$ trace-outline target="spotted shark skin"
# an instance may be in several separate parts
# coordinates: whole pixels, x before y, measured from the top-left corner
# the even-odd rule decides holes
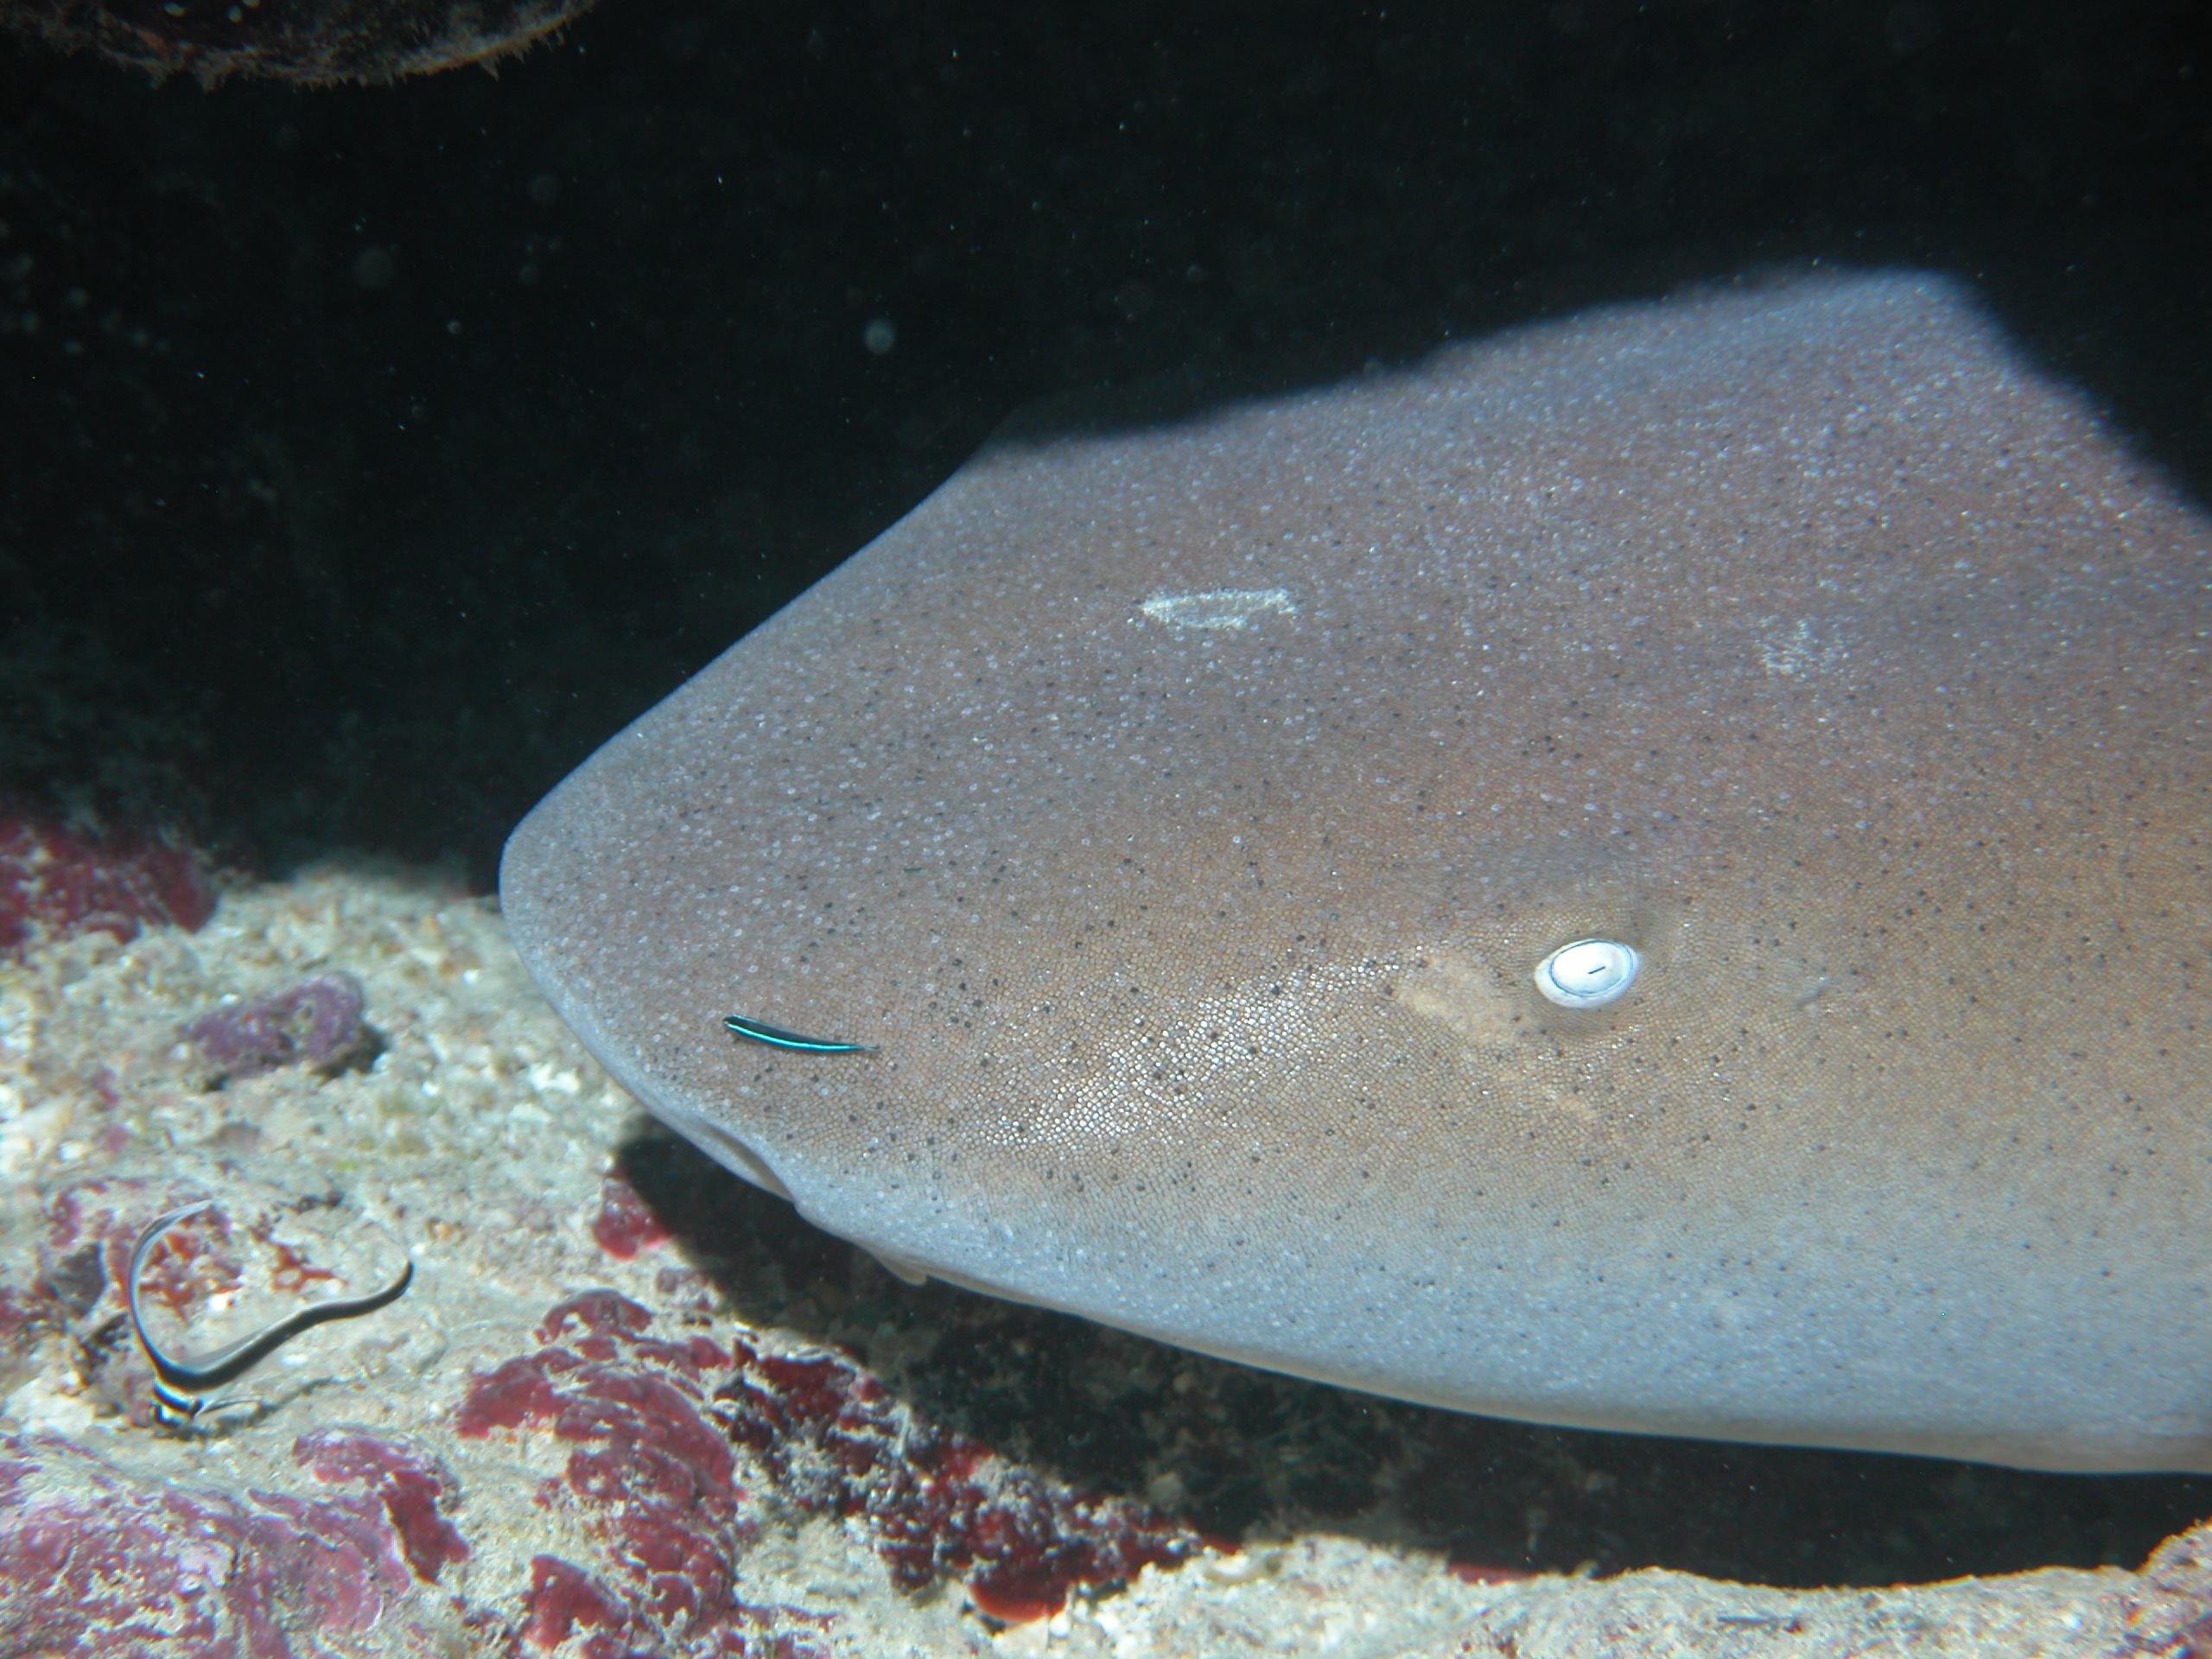
[[[617,1078],[669,1124],[818,1224],[909,1268],[1243,1361],[1389,1395],[1530,1421],[1733,1440],[1921,1452],[2051,1469],[2212,1469],[2212,700],[2206,683],[2212,523],[1949,279],[1906,270],[1747,283],[1585,314],[1440,351],[1412,366],[1156,424],[1018,424],[869,546],[606,745],[517,829],[501,875],[505,913],[537,983]],[[1586,940],[1622,946],[1634,980],[1600,1007],[1560,1007],[1536,982],[1552,953]],[[785,1052],[723,1029],[729,1011],[869,1052]]]

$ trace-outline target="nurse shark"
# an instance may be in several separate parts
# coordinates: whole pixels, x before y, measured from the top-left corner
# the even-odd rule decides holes
[[[2212,522],[1947,277],[1896,270],[1745,283],[1550,321],[1335,384],[1149,424],[1020,420],[909,515],[604,747],[516,830],[500,878],[505,915],[536,983],[625,1088],[729,1168],[895,1266],[1258,1365],[1414,1401],[1548,1423],[2094,1470],[2212,1470]]]

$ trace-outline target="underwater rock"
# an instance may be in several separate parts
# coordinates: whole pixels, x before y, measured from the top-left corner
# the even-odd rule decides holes
[[[284,990],[226,1005],[206,1013],[184,1027],[182,1033],[217,1070],[219,1081],[229,1081],[299,1063],[327,1071],[339,1068],[374,1043],[374,1034],[365,1022],[365,996],[360,982],[347,973],[330,972],[318,975]]]
[[[576,1444],[563,1478],[541,1489],[540,1504],[582,1513],[605,1554],[599,1574],[550,1555],[535,1559],[524,1620],[532,1640],[550,1646],[582,1622],[632,1641],[690,1641],[762,1624],[766,1614],[735,1597],[735,1566],[760,1530],[756,1506],[741,1481],[740,1446],[783,1499],[802,1512],[832,1515],[853,1525],[908,1592],[958,1576],[978,1610],[1004,1623],[1027,1622],[1058,1611],[1072,1587],[1124,1584],[1142,1568],[1194,1555],[1202,1543],[1190,1529],[1124,1500],[1084,1496],[997,1458],[980,1441],[924,1422],[865,1372],[834,1353],[781,1354],[746,1338],[658,1337],[651,1311],[609,1289],[575,1295],[550,1309],[537,1333],[545,1345],[475,1377],[454,1418],[463,1440],[512,1429],[540,1429]]]
[[[491,61],[518,52],[583,13],[591,0],[490,0],[467,5],[449,0],[0,0],[0,23],[67,50],[91,50],[160,79],[187,72],[209,86],[234,74],[307,84],[385,81],[462,65]]]
[[[126,944],[147,924],[172,924],[196,931],[213,913],[216,898],[195,854],[188,848],[137,830],[72,827],[48,816],[18,810],[0,799],[0,952],[19,952],[37,935],[66,936],[101,931]],[[15,0],[0,0],[0,16],[8,16]]]
[[[56,1437],[0,1437],[0,1652],[69,1652],[92,1658],[153,1652],[247,1653],[280,1659],[296,1654],[407,1656],[459,1650],[459,1608],[418,1588],[466,1547],[435,1508],[445,1490],[435,1465],[403,1446],[326,1433],[301,1437],[293,1453],[327,1487],[369,1486],[315,1496],[252,1490],[241,1496],[134,1475]]]

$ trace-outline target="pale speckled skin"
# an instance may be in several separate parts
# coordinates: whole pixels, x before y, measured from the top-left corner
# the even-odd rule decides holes
[[[887,533],[601,749],[517,830],[501,880],[514,938],[540,986],[620,1079],[670,1123],[830,1230],[929,1273],[1255,1363],[1412,1399],[1556,1423],[1951,1455],[2058,1469],[2212,1469],[2212,752],[2205,673],[2212,527],[1944,279],[1897,274],[1813,279],[1608,310],[1436,353],[1418,366],[1160,427],[997,442]],[[1531,969],[1555,945],[1586,934],[1635,943],[1644,969],[1614,1008],[1570,1014],[1536,995]],[[727,1012],[878,1046],[863,1056],[785,1056],[725,1034]]]

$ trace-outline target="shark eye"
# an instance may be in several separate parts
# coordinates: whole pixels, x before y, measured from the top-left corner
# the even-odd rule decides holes
[[[1538,990],[1548,1001],[1565,1008],[1600,1007],[1620,999],[1636,978],[1640,961],[1637,951],[1625,944],[1596,938],[1573,941],[1555,950],[1537,966],[1534,976]]]

